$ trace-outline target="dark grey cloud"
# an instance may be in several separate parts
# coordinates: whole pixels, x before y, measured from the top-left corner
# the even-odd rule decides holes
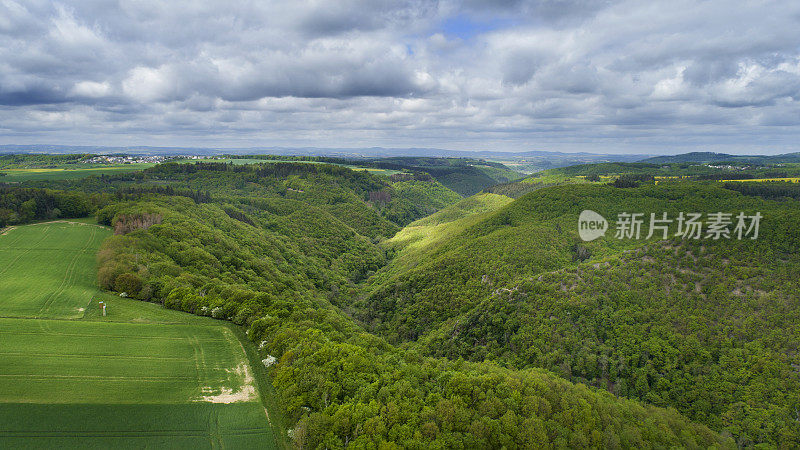
[[[64,94],[47,86],[35,86],[20,90],[13,90],[6,92],[0,92],[0,105],[22,107],[20,106],[43,105],[62,103],[67,101]]]
[[[489,0],[381,0],[225,2],[212,1],[102,0],[0,0],[0,141],[7,143],[45,142],[78,144],[100,140],[113,144],[221,145],[424,146],[471,148],[630,151],[725,146],[716,150],[755,151],[770,141],[770,151],[800,150],[800,4],[784,0],[732,5],[724,0],[691,1]]]
[[[521,18],[530,21],[547,21],[551,23],[566,20],[584,19],[618,2],[610,0],[467,0],[456,4],[465,11],[480,14],[492,13]]]
[[[733,58],[724,58],[710,59],[700,59],[691,61],[687,66],[683,73],[684,79],[688,82],[696,86],[701,87],[735,77],[739,69],[738,62]]]

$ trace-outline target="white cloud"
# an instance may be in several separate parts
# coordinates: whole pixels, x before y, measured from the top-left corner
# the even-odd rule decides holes
[[[70,92],[71,95],[79,97],[100,98],[107,96],[111,93],[111,85],[107,82],[81,81],[74,85]]]
[[[0,140],[20,142],[39,125],[50,140],[78,141],[106,134],[110,143],[117,136],[140,136],[141,145],[158,138],[176,145],[201,145],[211,138],[233,145],[402,145],[470,148],[603,150],[629,147],[708,145],[697,135],[713,136],[721,143],[758,146],[764,136],[780,126],[786,150],[798,150],[800,85],[800,3],[773,0],[732,6],[726,1],[530,1],[494,2],[459,0],[246,2],[125,0],[115,3],[93,0],[52,2],[0,0]],[[69,127],[59,127],[58,119],[71,120]]]
[[[136,67],[131,70],[128,75],[122,82],[122,86],[124,93],[136,101],[145,102],[151,102],[168,100],[173,98],[177,90],[177,84],[169,68],[163,66],[158,68],[142,67]]]

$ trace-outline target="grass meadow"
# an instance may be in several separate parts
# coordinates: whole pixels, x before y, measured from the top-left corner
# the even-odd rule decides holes
[[[111,233],[107,228],[89,224],[54,222],[5,229],[0,237],[0,448],[110,448],[168,447],[173,448],[275,448],[283,437],[268,417],[268,411],[277,410],[275,397],[250,345],[230,324],[100,292],[95,283],[95,254],[102,240]],[[101,316],[98,301],[107,302],[107,316]]]
[[[96,267],[95,254],[101,242],[112,233],[108,228],[90,224],[51,222],[10,228],[0,234],[0,317],[37,317],[70,319],[81,318],[92,297],[98,293],[95,280]]]
[[[151,163],[136,163],[134,164],[100,165],[96,167],[68,168],[63,167],[47,168],[0,169],[5,175],[0,176],[0,182],[20,182],[25,181],[78,179],[90,176],[110,175],[136,171],[145,169],[156,165]]]

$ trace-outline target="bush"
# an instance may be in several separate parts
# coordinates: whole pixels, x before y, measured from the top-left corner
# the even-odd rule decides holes
[[[153,297],[154,293],[154,289],[152,284],[148,283],[148,284],[143,285],[141,289],[136,298],[145,301],[149,301]]]
[[[101,288],[109,290],[115,290],[115,283],[118,276],[124,272],[124,268],[118,265],[114,264],[108,264],[101,267],[98,271],[98,283]]]
[[[130,296],[137,296],[142,288],[142,282],[139,276],[133,273],[124,273],[117,276],[114,283],[115,290],[126,293]]]

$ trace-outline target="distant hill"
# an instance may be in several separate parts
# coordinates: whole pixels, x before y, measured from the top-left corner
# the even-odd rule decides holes
[[[800,162],[800,153],[793,153],[769,156],[763,155],[734,155],[722,153],[704,152],[693,152],[671,156],[661,156],[648,158],[640,161],[646,163],[664,164],[669,163],[703,163],[732,162],[757,164],[796,163]]]
[[[518,152],[512,152],[481,150],[453,150],[449,149],[408,147],[404,148],[364,147],[356,148],[338,147],[279,147],[275,146],[251,147],[195,147],[121,146],[85,146],[30,144],[0,144],[0,154],[9,153],[118,153],[141,154],[196,154],[200,155],[221,154],[263,154],[286,155],[329,156],[379,158],[404,156],[419,157],[476,157],[490,159],[542,157],[580,158],[598,158],[620,161],[634,161],[652,155],[642,154],[622,154],[618,155],[582,152],[572,153],[537,150]]]
[[[360,161],[358,164],[384,169],[426,173],[448,188],[464,196],[469,196],[496,184],[507,183],[521,178],[525,176],[500,163],[470,158],[442,158],[420,157],[394,157],[392,158],[383,158]]]
[[[251,147],[231,148],[209,147],[163,147],[141,146],[102,146],[28,145],[9,144],[0,146],[0,154],[19,153],[44,153],[59,154],[72,153],[148,155],[198,155],[205,156],[225,154],[230,155],[264,155],[321,156],[351,159],[364,159],[410,157],[435,158],[475,158],[504,163],[513,170],[528,173],[551,168],[579,164],[609,162],[634,162],[653,155],[641,154],[633,154],[571,153],[535,150],[519,152],[510,152],[483,150],[455,150],[435,148],[387,148],[379,147],[357,148],[309,147]]]

